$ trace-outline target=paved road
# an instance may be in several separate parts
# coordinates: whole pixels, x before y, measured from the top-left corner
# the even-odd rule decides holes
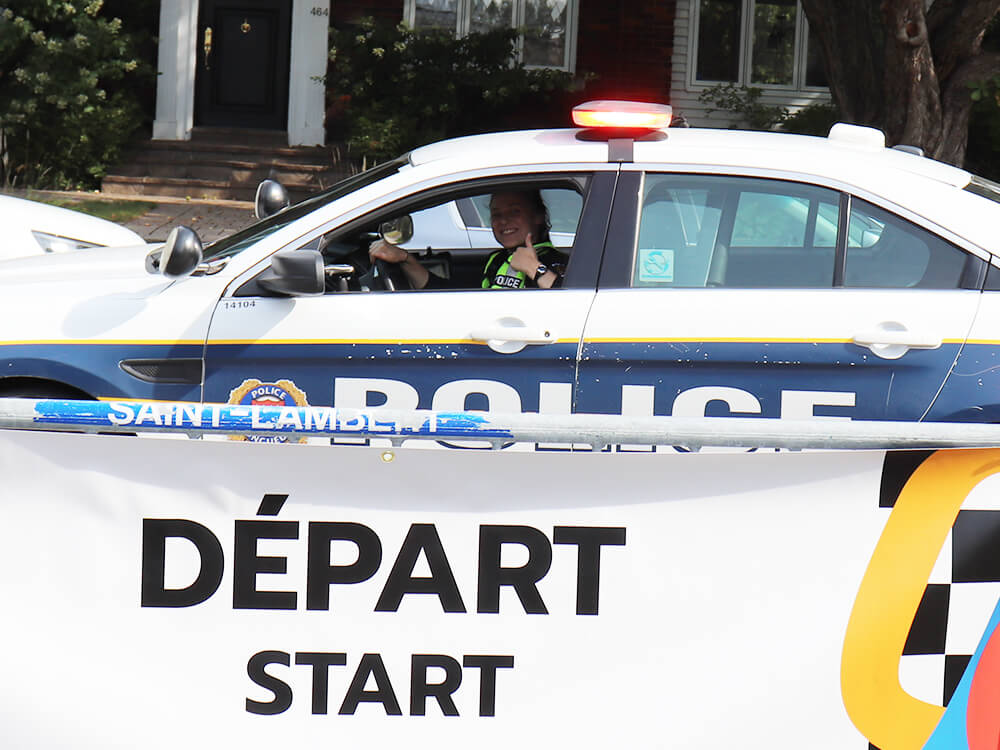
[[[138,233],[149,241],[160,241],[165,240],[170,230],[176,225],[186,225],[197,231],[203,243],[207,244],[237,231],[255,222],[252,204],[234,201],[206,201],[186,200],[166,202],[166,199],[144,196],[144,200],[157,203],[156,207],[147,213],[125,224],[130,229]]]

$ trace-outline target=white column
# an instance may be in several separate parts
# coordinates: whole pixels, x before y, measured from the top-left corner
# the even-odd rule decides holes
[[[288,115],[288,135],[289,145],[323,145],[325,141],[324,117],[325,113],[325,84],[323,80],[327,66],[330,0],[293,0]]]
[[[156,117],[153,124],[153,138],[164,140],[190,140],[194,114],[195,68],[197,61],[197,34],[198,0],[161,0],[156,103]]]

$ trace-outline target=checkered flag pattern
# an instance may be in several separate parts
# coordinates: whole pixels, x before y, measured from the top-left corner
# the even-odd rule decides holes
[[[988,493],[973,493],[963,504],[935,564],[905,644],[899,670],[900,684],[907,693],[929,703],[947,706],[984,633],[1000,597],[1000,495],[990,497]],[[930,452],[887,453],[879,506],[889,515],[903,484]]]

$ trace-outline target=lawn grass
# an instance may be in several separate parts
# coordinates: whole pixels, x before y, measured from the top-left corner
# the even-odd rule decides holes
[[[68,198],[40,198],[34,197],[33,199],[49,204],[78,211],[117,223],[122,224],[140,216],[155,208],[156,204],[148,201],[83,199],[79,200]]]

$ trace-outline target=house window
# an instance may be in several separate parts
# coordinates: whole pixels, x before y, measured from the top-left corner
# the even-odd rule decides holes
[[[459,36],[501,28],[515,28],[519,30],[518,53],[520,61],[530,67],[547,67],[573,71],[575,66],[576,25],[579,0],[404,0],[404,19],[414,29],[451,29]]]
[[[732,82],[749,86],[797,89],[822,88],[827,86],[819,52],[819,45],[810,32],[805,17],[797,0],[692,0],[696,15],[696,33],[694,39],[694,78],[697,83]]]

